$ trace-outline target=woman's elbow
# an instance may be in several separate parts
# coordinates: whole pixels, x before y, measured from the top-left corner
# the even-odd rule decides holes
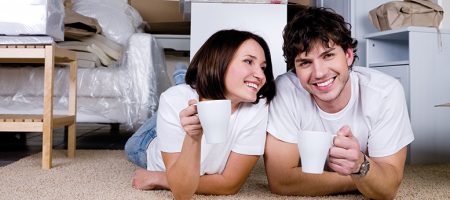
[[[238,186],[231,186],[223,188],[223,189],[220,195],[234,195],[238,193],[240,191],[241,187],[240,185]]]

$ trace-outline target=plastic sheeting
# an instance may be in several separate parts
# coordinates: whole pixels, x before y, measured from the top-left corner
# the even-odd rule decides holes
[[[7,35],[48,35],[61,42],[64,38],[64,26],[63,22],[64,18],[64,8],[62,0],[0,0],[0,34]]]
[[[110,123],[121,123],[129,129],[136,129],[148,118],[154,114],[158,106],[159,94],[171,85],[167,75],[165,61],[163,52],[152,35],[143,33],[132,34],[123,61],[107,68],[78,68],[77,115],[77,122]],[[0,114],[42,114],[43,102],[43,81],[44,67],[14,66],[1,64],[0,71]],[[56,67],[54,85],[54,114],[65,114],[68,102],[68,77],[69,71],[67,67]]]
[[[91,17],[97,20],[100,25],[102,29],[102,34],[108,38],[116,42],[126,46],[129,38],[132,34],[137,32],[142,23],[142,18],[136,9],[135,9],[129,5],[127,0],[72,0],[73,6],[74,11],[85,16]]]

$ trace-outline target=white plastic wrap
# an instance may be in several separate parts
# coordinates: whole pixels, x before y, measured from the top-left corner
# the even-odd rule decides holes
[[[46,36],[25,36],[27,37],[21,36],[0,36],[0,44],[5,45],[15,45],[38,44],[52,44],[54,41],[52,37]]]
[[[166,70],[163,52],[151,34],[135,33],[130,39],[124,60],[119,64],[106,68],[78,68],[77,113],[77,122],[110,123],[121,123],[129,129],[137,128],[156,111],[160,93],[170,85]],[[43,67],[24,67],[1,64],[0,69],[0,114],[41,114],[43,106]],[[54,114],[66,114],[68,99],[68,68],[56,67],[54,94]]]
[[[53,37],[55,40],[60,41],[64,40],[64,26],[63,22],[64,18],[64,8],[62,0],[0,0],[0,34],[5,35],[47,35]]]
[[[137,32],[137,28],[142,24],[142,19],[139,13],[132,7],[127,3],[127,0],[72,0],[73,4],[73,10],[76,12],[85,16],[91,17],[97,20],[102,29],[102,34],[108,38],[125,46],[127,43],[129,38],[133,33]]]

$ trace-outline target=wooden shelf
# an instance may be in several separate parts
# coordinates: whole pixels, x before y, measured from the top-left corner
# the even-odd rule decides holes
[[[0,127],[0,131],[17,132],[42,132],[44,119],[43,115],[24,115],[0,114],[0,123],[3,123]],[[54,115],[52,118],[53,124],[53,128],[57,128],[67,126],[71,124],[75,123],[75,115]]]
[[[0,114],[0,132],[43,132],[42,157],[42,169],[50,169],[52,166],[52,153],[53,129],[59,127],[68,127],[68,149],[67,153],[69,157],[75,157],[76,121],[76,105],[77,71],[76,54],[72,51],[56,47],[54,43],[49,44],[38,44],[0,45],[0,63],[44,63],[44,107],[42,115],[22,115]],[[68,115],[53,115],[53,96],[55,65],[56,63],[63,64],[68,64],[70,73],[68,82],[69,86]]]

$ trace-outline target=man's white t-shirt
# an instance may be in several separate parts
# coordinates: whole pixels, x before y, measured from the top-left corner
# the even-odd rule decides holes
[[[308,91],[303,88],[295,73],[290,71],[276,78],[277,95],[271,103],[269,110],[268,132],[275,137],[283,141],[291,143],[297,143],[297,134],[302,130],[327,131],[336,134],[339,129],[345,125],[349,126],[353,135],[357,137],[362,151],[373,157],[383,157],[392,155],[414,140],[413,134],[410,123],[403,89],[399,81],[389,76],[378,71],[362,67],[354,67],[350,73],[351,89],[351,97],[349,103],[340,111],[336,113],[326,113],[319,108]]]
[[[268,108],[265,99],[260,99],[259,104],[247,103],[242,103],[236,111],[231,116],[228,128],[228,134],[226,142],[218,144],[206,144],[203,134],[201,147],[200,170],[200,175],[209,174],[221,174],[224,170],[231,151],[237,153],[247,155],[263,155],[264,149],[268,116]],[[169,152],[167,153],[181,152],[183,141],[186,134],[181,126],[180,121],[179,114],[181,110],[186,108],[190,99],[199,99],[197,92],[188,85],[182,84],[170,88],[161,95],[157,119],[157,136],[149,145],[147,152],[147,169],[153,171],[165,171],[165,167],[162,159],[161,152]]]

